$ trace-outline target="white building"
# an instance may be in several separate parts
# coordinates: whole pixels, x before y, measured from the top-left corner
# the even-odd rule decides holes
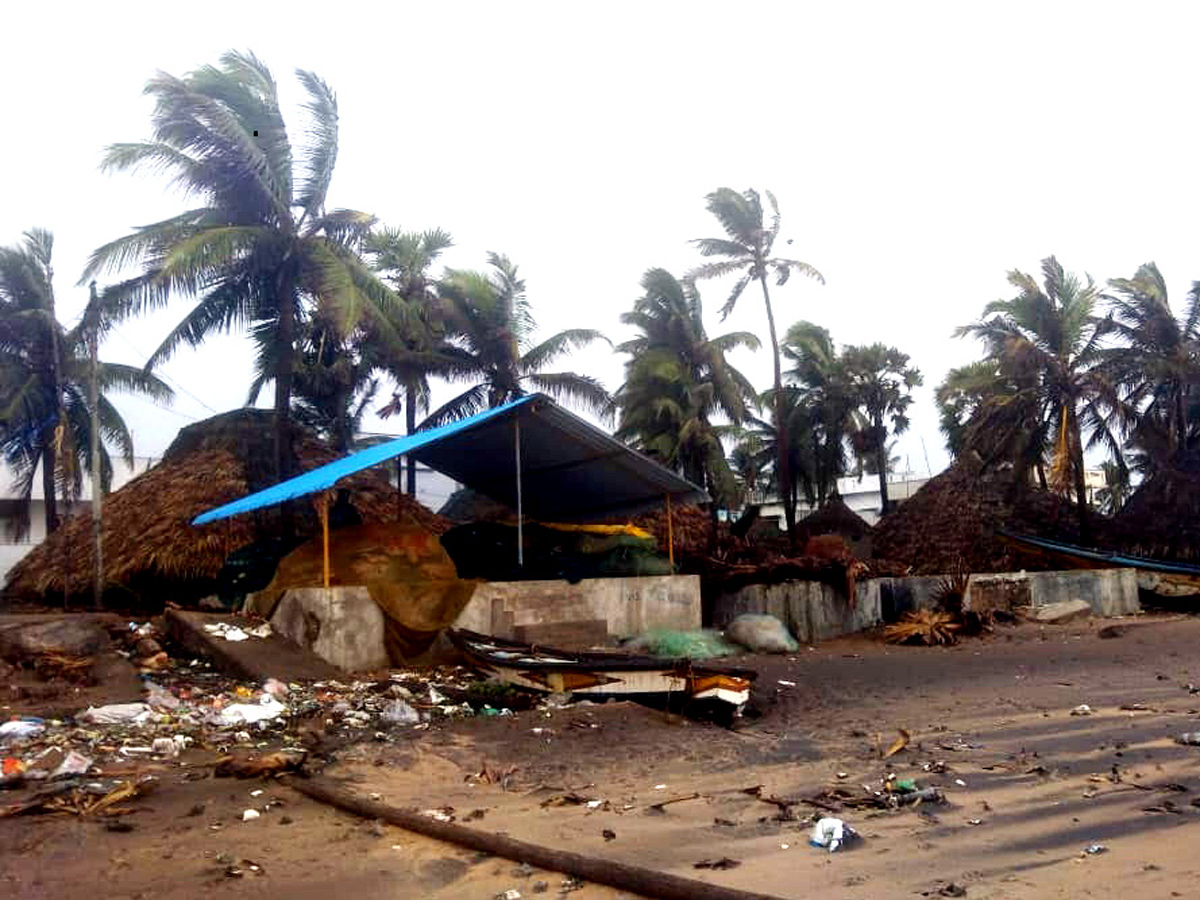
[[[859,478],[849,477],[838,478],[837,489],[843,501],[851,510],[871,525],[876,524],[881,516],[882,504],[877,475],[865,475]],[[917,492],[930,478],[911,473],[892,473],[887,476],[889,502],[895,505],[903,502]],[[763,518],[775,518],[782,530],[784,526],[783,506],[772,496],[764,500],[761,514]],[[796,510],[797,521],[801,520],[816,509],[815,505],[811,506],[801,497]]]

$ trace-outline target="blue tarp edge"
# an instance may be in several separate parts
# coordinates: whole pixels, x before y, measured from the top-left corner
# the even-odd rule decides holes
[[[509,412],[537,398],[535,393],[504,405],[446,425],[400,438],[362,450],[262,490],[203,513],[192,520],[192,525],[201,525],[331,488],[342,478],[429,445]]]

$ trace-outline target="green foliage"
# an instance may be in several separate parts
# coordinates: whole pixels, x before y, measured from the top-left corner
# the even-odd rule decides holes
[[[259,355],[273,366],[260,374],[274,379],[280,450],[278,475],[285,475],[290,404],[297,343],[306,322],[318,317],[345,339],[365,320],[385,331],[399,307],[397,296],[366,269],[356,252],[375,220],[361,211],[323,209],[337,154],[337,103],[331,88],[310,71],[296,73],[307,96],[305,141],[296,149],[288,138],[272,73],[251,53],[228,52],[216,66],[204,66],[181,78],[161,72],[148,83],[145,92],[155,100],[150,141],[110,145],[102,165],[106,170],[145,170],[169,175],[171,184],[198,205],[172,218],[144,226],[95,250],[82,280],[137,265],[142,271],[113,288],[126,313],[140,313],[182,296],[196,303],[151,356],[147,370],[169,358],[181,345],[198,346],[212,333],[250,326],[259,344],[274,344]]]
[[[451,377],[474,380],[475,384],[429,415],[421,427],[433,427],[495,407],[537,390],[598,415],[608,416],[613,400],[596,378],[571,372],[547,372],[543,370],[575,350],[606,339],[600,332],[589,329],[566,329],[534,345],[536,323],[517,268],[506,255],[488,253],[491,271],[448,270],[440,287],[447,340],[456,348],[456,365]]]
[[[728,431],[713,420],[721,417],[738,426],[756,404],[754,390],[746,378],[725,360],[726,352],[740,346],[756,349],[760,342],[750,333],[733,333],[710,339],[704,328],[701,298],[693,283],[682,283],[664,269],[649,269],[642,278],[643,296],[636,301],[632,310],[622,315],[622,322],[638,329],[638,335],[616,348],[629,356],[624,384],[614,399],[620,414],[617,436],[706,489],[719,505],[732,506],[737,500],[737,485],[727,462],[721,438]]]
[[[923,382],[918,368],[909,366],[909,357],[897,349],[878,343],[866,346],[848,346],[841,352],[840,367],[847,397],[864,415],[865,425],[857,434],[858,451],[873,458],[875,471],[879,479],[882,509],[886,513],[889,507],[886,476],[887,470],[888,434],[898,435],[907,430],[909,423],[906,413],[912,401],[911,391]]]
[[[1050,485],[1061,492],[1075,491],[1082,533],[1087,534],[1083,435],[1089,435],[1089,446],[1101,446],[1116,455],[1121,450],[1120,430],[1128,425],[1128,407],[1121,400],[1115,385],[1101,367],[1103,339],[1111,329],[1111,319],[1101,319],[1095,314],[1099,293],[1090,276],[1083,279],[1065,271],[1053,256],[1042,261],[1042,282],[1014,269],[1007,278],[1019,292],[1013,299],[994,301],[985,307],[983,319],[958,329],[956,334],[979,338],[1003,375],[1018,388],[1008,401],[983,405],[988,414],[1010,413],[1002,419],[1010,430],[1027,430],[1027,448],[1015,460],[1022,476],[1047,457],[1051,462]],[[980,428],[980,441],[990,440]]]
[[[1132,278],[1109,280],[1109,292],[1103,295],[1110,305],[1109,331],[1124,345],[1103,350],[1098,369],[1120,394],[1126,413],[1124,422],[1137,421],[1129,429],[1133,446],[1144,453],[1151,470],[1177,461],[1200,445],[1200,283],[1194,281],[1183,318],[1176,318],[1170,307],[1165,281],[1154,262],[1141,266]]]
[[[69,331],[56,320],[52,262],[53,236],[44,229],[31,229],[20,245],[0,248],[0,453],[16,475],[15,489],[21,507],[16,530],[22,534],[28,526],[29,504],[36,471],[41,466],[46,504],[46,531],[51,532],[58,526],[56,496],[78,497],[83,473],[92,471],[91,409],[89,402],[90,357],[87,343],[88,329],[103,333],[112,301],[106,294],[93,294],[77,326]],[[111,482],[112,468],[107,445],[116,447],[129,464],[133,462],[132,436],[106,394],[121,389],[162,401],[173,396],[169,387],[153,376],[128,366],[98,363],[101,482],[105,490]]]
[[[760,194],[752,189],[740,193],[728,187],[722,187],[706,196],[706,205],[725,231],[726,238],[703,238],[692,241],[704,257],[714,259],[692,270],[689,280],[737,275],[738,279],[721,310],[722,320],[732,312],[745,289],[752,282],[757,280],[762,290],[773,357],[774,378],[773,389],[776,459],[777,488],[784,501],[785,516],[789,533],[795,535],[795,509],[791,498],[788,442],[784,418],[784,400],[780,350],[768,285],[768,277],[773,276],[777,285],[783,286],[793,274],[801,274],[823,283],[823,276],[811,265],[794,259],[771,256],[780,231],[781,219],[777,201],[769,190],[766,195],[770,208],[770,222],[766,221]]]

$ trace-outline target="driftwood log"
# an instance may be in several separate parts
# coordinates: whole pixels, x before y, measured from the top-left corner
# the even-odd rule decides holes
[[[721,886],[640,867],[541,846],[451,823],[442,822],[414,811],[392,806],[361,797],[318,777],[310,779],[288,778],[285,783],[302,794],[318,801],[365,818],[381,820],[419,834],[471,849],[641,895],[652,900],[781,900],[777,897]]]

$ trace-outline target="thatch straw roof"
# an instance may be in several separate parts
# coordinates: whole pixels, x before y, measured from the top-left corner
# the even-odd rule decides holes
[[[872,529],[868,523],[851,510],[838,495],[827,500],[822,507],[800,520],[796,525],[808,536],[814,536],[830,534],[840,535],[852,541],[857,541],[870,534]]]
[[[1120,533],[1122,549],[1132,554],[1167,560],[1190,562],[1200,561],[1200,450],[1173,465],[1163,467],[1141,485],[1116,515],[1115,522]]]
[[[213,580],[231,551],[275,532],[278,513],[272,510],[235,517],[196,528],[189,523],[199,513],[269,485],[273,480],[273,413],[251,409],[230,412],[184,428],[158,464],[104,499],[103,532],[106,591],[158,606],[165,599],[188,602],[212,592]],[[94,561],[90,512],[71,517],[11,570],[4,590],[5,596],[32,599],[91,594]],[[366,470],[339,483],[350,490],[350,500],[365,523],[409,519],[440,535],[450,524],[410,498],[400,497],[380,473]],[[297,471],[306,471],[331,461],[340,455],[298,428],[294,442]],[[295,500],[295,524],[301,535],[316,531],[317,516],[310,499]]]
[[[942,574],[963,569],[972,572],[1004,572],[1030,567],[1030,560],[1018,556],[1016,551],[995,535],[998,527],[1049,539],[1073,543],[1080,542],[1076,507],[1063,497],[1018,483],[1010,470],[980,470],[960,461],[926,483],[919,491],[888,514],[874,527],[873,548],[876,556],[911,564],[915,574]],[[1111,541],[1113,529],[1110,521],[1095,513],[1088,522],[1092,530],[1092,543]]]

